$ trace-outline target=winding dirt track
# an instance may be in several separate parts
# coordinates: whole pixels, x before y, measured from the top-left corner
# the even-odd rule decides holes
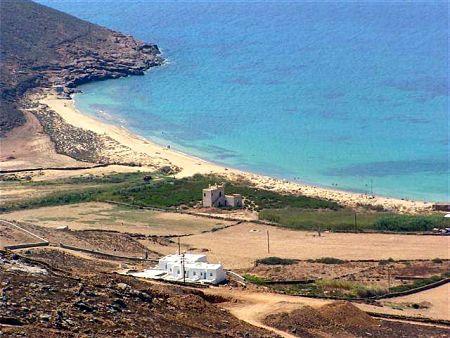
[[[234,316],[255,326],[260,327],[275,333],[283,337],[291,338],[295,336],[288,333],[266,325],[263,322],[265,317],[271,314],[292,311],[306,305],[317,307],[329,303],[329,300],[315,299],[289,296],[277,294],[233,289],[225,288],[211,288],[204,291],[206,294],[218,295],[231,300],[229,302],[221,304],[221,306],[231,312]]]
[[[273,293],[260,292],[247,290],[231,289],[224,287],[206,289],[204,292],[208,294],[220,296],[230,301],[220,304],[224,308],[231,312],[234,316],[255,326],[269,330],[283,337],[296,337],[288,333],[266,325],[262,322],[267,315],[276,313],[289,312],[307,305],[314,307],[319,307],[333,301],[329,300],[302,297],[285,295]],[[413,317],[426,317],[426,309],[424,313],[420,310],[402,311],[386,307],[382,307],[359,303],[352,303],[363,311],[374,312],[383,314],[406,315]],[[439,317],[431,316],[435,319],[446,319],[448,315],[448,310],[447,313],[440,313]],[[421,323],[414,322],[416,325]]]

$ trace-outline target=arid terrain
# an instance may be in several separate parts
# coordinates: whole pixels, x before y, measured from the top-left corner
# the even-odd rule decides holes
[[[195,336],[223,336],[226,329],[229,336],[281,335],[287,337],[321,337],[331,333],[358,337],[370,334],[383,337],[397,335],[402,337],[419,336],[447,337],[450,331],[444,324],[450,320],[448,309],[448,284],[410,295],[368,302],[357,302],[352,305],[341,304],[351,318],[368,318],[357,325],[323,318],[327,306],[333,306],[333,300],[282,294],[283,288],[248,283],[245,288],[231,278],[229,284],[200,291],[117,275],[123,269],[143,269],[153,266],[158,257],[177,251],[178,235],[183,250],[206,253],[211,261],[220,261],[228,269],[273,280],[336,279],[383,287],[387,286],[388,269],[392,274],[390,287],[402,286],[405,282],[394,277],[399,275],[428,277],[448,272],[448,258],[444,249],[447,238],[443,236],[325,233],[319,237],[317,233],[291,230],[247,222],[241,224],[185,214],[128,208],[105,203],[92,202],[55,207],[49,207],[5,213],[1,217],[48,241],[49,246],[14,250],[16,254],[3,252],[1,268],[8,282],[1,285],[8,298],[12,296],[20,311],[4,313],[2,331],[8,334],[60,334],[95,334],[100,328],[116,336],[120,334],[131,335],[142,327],[153,326],[155,336],[167,336],[174,332],[196,332]],[[1,222],[0,235],[2,245],[38,242],[36,238],[12,226],[7,222]],[[23,283],[36,284],[36,290],[50,290],[35,299],[28,316],[20,294],[9,290],[8,285],[20,285],[19,290],[26,287]],[[290,265],[267,265],[255,263],[257,259],[268,257],[266,242],[267,229],[271,238],[270,255],[302,260]],[[151,296],[168,301],[149,306],[132,297],[137,290],[153,295],[154,289],[166,296]],[[173,321],[173,327],[163,328],[157,320],[170,320],[160,310],[159,305],[167,306],[178,313],[177,318],[184,318],[181,322]],[[210,324],[198,324],[190,319],[197,307],[203,307]],[[336,264],[313,262],[327,254],[337,257],[355,260]],[[136,312],[149,311],[150,321],[135,323]],[[370,316],[366,313],[403,319],[399,322]],[[68,299],[73,306],[63,310],[61,298]],[[45,310],[41,306],[47,298],[55,306]],[[96,324],[83,327],[79,324],[87,319]],[[424,319],[438,322],[431,326],[420,323]],[[428,248],[425,252],[414,249],[419,243]],[[69,286],[63,292],[58,289],[59,282]],[[222,308],[227,310],[225,317],[217,317]],[[387,246],[386,242],[397,243],[397,247]],[[405,263],[393,259],[410,259]],[[443,261],[432,261],[439,256]],[[68,325],[75,327],[68,332]],[[81,288],[79,278],[83,280]]]
[[[218,233],[207,233],[188,237],[183,239],[183,244],[197,248],[207,248],[209,253],[231,268],[248,267],[253,265],[255,259],[271,256],[276,256],[285,258],[304,259],[317,258],[329,256],[345,259],[374,259],[379,260],[391,258],[398,259],[432,259],[437,257],[448,258],[448,252],[449,238],[441,236],[426,236],[379,234],[358,234],[326,233],[319,237],[317,233],[297,231],[262,225],[247,223],[242,224],[226,229]],[[270,253],[267,252],[267,231],[269,231],[270,243]]]
[[[129,336],[152,336],[157,337],[180,336],[217,337],[229,336],[234,337],[244,336],[261,337],[275,336],[273,333],[250,325],[237,319],[227,311],[216,306],[200,291],[168,286],[154,285],[125,276],[106,274],[101,270],[108,269],[108,265],[90,261],[80,257],[71,259],[70,263],[76,273],[66,271],[59,263],[59,259],[69,263],[59,252],[39,257],[44,263],[1,252],[0,259],[2,298],[0,320],[0,332],[6,336],[49,337],[64,336],[68,337],[102,335],[118,337]],[[84,275],[82,279],[78,278],[79,273],[87,269],[97,272],[95,275]],[[202,316],[198,316],[198,311],[202,311]]]
[[[105,203],[92,202],[73,205],[69,205],[58,207],[50,207],[31,210],[26,210],[14,212],[2,215],[3,219],[22,221],[33,223],[41,226],[53,228],[66,225],[73,230],[105,230],[126,232],[136,234],[162,236],[175,235],[196,234],[219,227],[235,224],[236,222],[217,220],[192,215],[128,208]]]
[[[444,235],[449,223],[442,212],[432,211],[432,203],[391,198],[324,188],[269,177],[224,167],[149,141],[122,128],[101,122],[78,111],[70,95],[77,91],[77,85],[93,81],[142,74],[151,67],[164,64],[158,47],[26,0],[1,1],[2,36],[2,74],[0,136],[0,336],[13,337],[320,337],[429,337],[450,337],[449,289],[449,236]],[[160,257],[177,252],[204,253],[210,262],[222,264],[229,276],[224,284],[213,286],[169,283],[134,277],[126,273],[154,267]],[[245,209],[202,207],[202,188],[221,183],[233,193],[242,194]]]

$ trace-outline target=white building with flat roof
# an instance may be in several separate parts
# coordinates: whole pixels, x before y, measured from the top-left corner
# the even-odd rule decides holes
[[[241,208],[243,205],[242,196],[239,194],[225,195],[224,185],[215,185],[207,188],[203,189],[202,194],[202,199],[203,207],[237,207]]]
[[[185,254],[173,254],[160,258],[156,267],[140,272],[129,273],[133,276],[171,281],[187,282],[192,283],[201,283],[218,284],[225,280],[226,280],[226,273],[221,264],[216,264],[208,263],[206,256],[207,255],[187,253]]]

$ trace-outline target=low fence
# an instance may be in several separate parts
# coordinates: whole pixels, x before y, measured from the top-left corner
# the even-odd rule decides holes
[[[399,320],[411,321],[424,323],[441,325],[446,326],[450,326],[450,322],[449,320],[439,319],[435,319],[423,317],[422,317],[399,315],[382,313],[369,311],[364,311],[368,314],[373,317],[390,319]]]
[[[133,257],[117,255],[107,253],[89,249],[81,248],[61,243],[59,243],[60,247],[65,249],[82,252],[90,254],[93,254],[109,258],[122,259],[135,261],[146,262],[156,262],[159,260],[154,259],[150,259],[139,257]]]
[[[155,211],[168,212],[183,214],[214,219],[226,221],[232,221],[240,223],[244,222],[274,226],[279,226],[279,224],[272,222],[262,220],[246,219],[232,217],[222,216],[215,214],[211,214],[182,210],[183,209],[166,208],[147,206],[114,201],[106,200],[101,202],[117,205],[124,206],[137,209],[151,210]]]
[[[294,294],[293,296],[305,297],[309,298],[330,299],[338,300],[359,301],[373,301],[397,297],[404,296],[417,293],[438,287],[445,284],[450,282],[450,278],[445,278],[441,280],[419,287],[403,291],[388,293],[386,294],[368,297],[354,297],[352,298],[346,297],[328,296],[320,295]],[[313,283],[318,280],[286,280],[282,281],[267,280],[261,283],[261,285],[293,284],[308,284]],[[286,294],[284,293],[286,292],[277,290],[278,293]]]
[[[32,236],[33,237],[37,238],[39,241],[44,242],[49,242],[47,240],[33,233],[28,230],[21,227],[11,222],[4,220],[0,220],[0,223],[5,225],[8,226],[13,227]]]
[[[226,273],[231,276],[235,278],[240,282],[245,283],[246,281],[244,277],[230,270],[226,270]]]
[[[12,250],[29,248],[38,247],[48,246],[49,242],[45,239],[33,233],[28,230],[21,227],[11,222],[4,220],[0,220],[0,223],[7,226],[12,227],[33,237],[38,239],[40,241],[38,242],[31,242],[8,245],[4,246],[5,249]]]
[[[394,279],[399,280],[414,280],[412,281],[419,280],[423,280],[428,278],[429,277],[419,276],[395,276]]]
[[[375,300],[381,299],[398,297],[412,294],[438,287],[447,283],[450,282],[450,278],[445,278],[441,280],[433,283],[432,283],[419,287],[403,291],[390,293],[383,295],[382,295],[370,298],[373,299],[377,299]]]
[[[14,245],[10,245],[4,246],[5,249],[12,250],[29,248],[40,247],[49,246],[49,242],[39,242],[37,243],[25,243]]]
[[[0,170],[0,174],[7,174],[25,172],[30,172],[46,170],[58,170],[63,171],[91,169],[105,167],[109,166],[111,164],[95,164],[97,165],[85,166],[79,166],[57,167],[40,167],[32,168],[16,169],[12,169]]]
[[[315,282],[317,280],[313,279],[305,280],[307,279],[303,280],[268,280],[263,282],[264,285],[268,285],[285,284],[310,284]]]

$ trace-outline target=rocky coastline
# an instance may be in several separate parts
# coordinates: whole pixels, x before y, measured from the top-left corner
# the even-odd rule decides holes
[[[1,24],[2,57],[0,63],[1,76],[0,97],[1,103],[0,136],[5,136],[7,132],[25,123],[26,119],[21,111],[29,103],[26,99],[28,93],[53,88],[59,95],[67,96],[76,91],[76,86],[89,82],[116,78],[132,75],[143,75],[145,70],[160,65],[164,62],[157,45],[142,42],[131,37],[85,21],[28,0],[18,0],[14,1],[1,1]]]
[[[20,0],[13,2],[2,2],[2,45],[6,46],[1,64],[2,82],[0,93],[1,104],[0,137],[6,136],[9,131],[26,123],[24,109],[34,114],[54,145],[56,153],[69,156],[79,161],[92,163],[155,167],[167,166],[171,163],[132,150],[107,136],[72,126],[64,121],[58,114],[47,106],[36,102],[36,96],[53,92],[62,98],[70,98],[71,94],[77,91],[77,86],[90,82],[123,77],[131,75],[143,75],[149,68],[161,65],[164,61],[157,45],[139,41],[130,36],[95,25],[27,0]],[[39,49],[34,48],[35,43]]]

